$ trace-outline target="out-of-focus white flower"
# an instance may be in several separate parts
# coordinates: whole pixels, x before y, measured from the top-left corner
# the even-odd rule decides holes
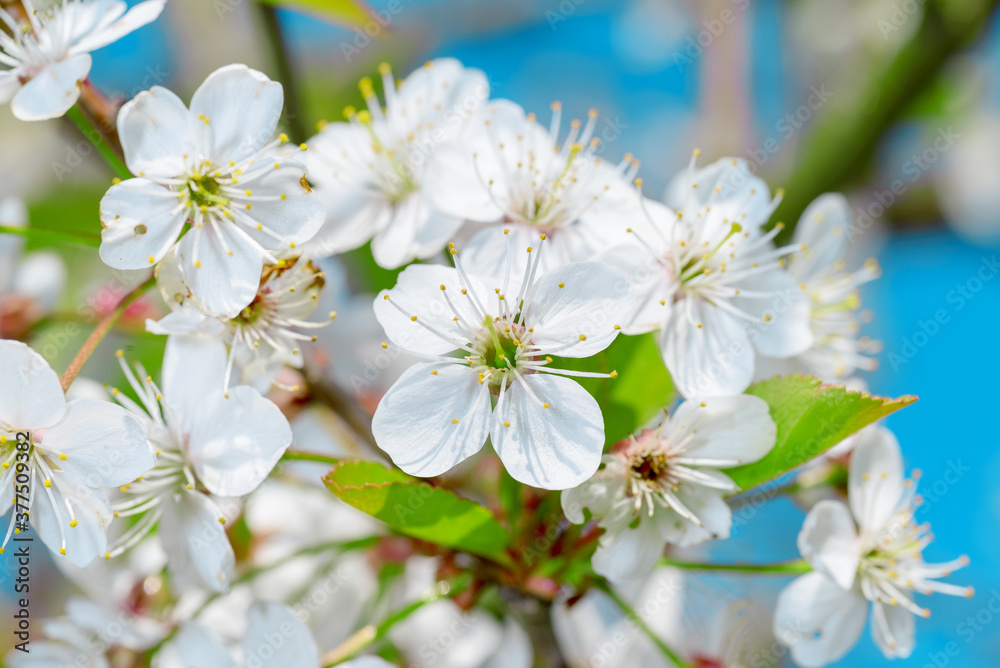
[[[22,343],[2,340],[0,347],[0,426],[0,516],[18,504],[0,543],[0,551],[6,547],[14,533],[28,527],[24,514],[30,514],[30,529],[36,532],[49,549],[77,565],[85,565],[105,551],[107,527],[113,516],[103,488],[130,483],[153,466],[154,458],[146,439],[146,429],[142,422],[112,403],[86,399],[67,402],[58,377],[41,356]]]
[[[158,321],[147,320],[147,330],[156,334],[198,336],[217,340],[229,345],[229,355],[224,387],[228,388],[234,364],[241,372],[242,383],[254,386],[263,393],[273,384],[277,384],[276,377],[284,365],[302,369],[304,361],[300,346],[302,341],[314,341],[316,336],[299,331],[327,326],[337,315],[332,310],[325,321],[317,322],[308,320],[316,310],[325,275],[311,260],[298,256],[283,257],[274,264],[265,264],[257,293],[253,300],[234,317],[216,317],[205,314],[184,284],[175,252],[171,251],[156,268],[159,290],[173,311]]]
[[[456,217],[480,223],[503,223],[478,233],[462,250],[468,266],[489,273],[502,272],[507,261],[505,235],[509,234],[515,247],[528,246],[542,233],[548,237],[548,248],[539,268],[541,272],[571,262],[588,260],[601,251],[626,228],[637,198],[630,182],[639,164],[629,155],[617,166],[606,165],[595,154],[601,143],[594,135],[598,113],[591,109],[586,126],[574,119],[561,147],[558,143],[562,105],[553,103],[551,125],[547,130],[515,103],[498,99],[482,109],[461,137],[437,150],[429,162],[425,185],[435,208]]]
[[[439,59],[414,72],[397,87],[388,65],[380,65],[385,101],[384,106],[375,93],[371,79],[362,79],[360,87],[369,109],[357,112],[352,108],[344,110],[349,122],[330,123],[310,141],[305,160],[318,193],[327,204],[328,220],[306,251],[317,258],[356,248],[372,239],[372,253],[379,266],[397,268],[416,258],[426,258],[436,254],[461,226],[463,218],[442,212],[429,203],[424,192],[424,174],[428,159],[438,150],[438,146],[457,135],[471,116],[489,97],[489,84],[482,71],[465,68],[455,59]]]
[[[463,610],[451,600],[441,599],[425,605],[390,631],[392,642],[403,652],[408,664],[418,668],[528,668],[533,665],[533,653],[530,639],[522,626],[510,618],[500,620],[480,609]],[[412,555],[406,562],[404,574],[397,586],[397,605],[412,603],[436,591],[439,559]]]
[[[324,286],[320,296],[318,311],[322,313],[338,313],[338,321],[335,326],[322,328],[316,331],[316,342],[306,346],[306,356],[311,368],[322,370],[327,379],[342,388],[350,390],[362,406],[372,413],[384,393],[415,360],[397,348],[383,349],[380,344],[384,339],[384,331],[375,316],[372,306],[373,294],[354,294],[348,284],[347,269],[338,258],[330,257],[316,261],[324,273]]]
[[[236,668],[241,665],[250,668],[320,668],[320,653],[309,630],[298,618],[291,608],[283,604],[261,602],[253,604],[247,613],[247,626],[242,641],[242,661],[238,664],[229,648],[202,626],[194,622],[185,622],[175,637],[164,646],[157,656],[157,668]],[[382,660],[366,658],[341,664],[348,668],[392,668]]]
[[[597,470],[604,442],[603,420],[599,405],[577,382],[563,376],[610,376],[550,368],[551,356],[588,357],[605,349],[618,335],[618,323],[632,305],[626,277],[614,268],[593,262],[565,265],[536,278],[539,254],[544,252],[544,234],[537,248],[527,247],[530,258],[522,280],[511,275],[510,264],[503,277],[481,280],[466,273],[453,248],[454,268],[415,264],[402,272],[394,289],[381,292],[375,301],[375,313],[391,341],[404,350],[429,361],[411,366],[383,397],[374,416],[372,430],[378,444],[401,468],[412,475],[431,476],[442,474],[481,449],[488,437],[509,473],[520,482],[547,489],[562,489],[580,484]],[[452,351],[461,351],[462,357],[448,356]]]
[[[167,0],[148,0],[129,9],[123,0],[65,0],[45,9],[35,9],[32,0],[21,0],[29,22],[22,22],[0,7],[0,18],[11,33],[0,31],[0,63],[11,68],[0,72],[0,104],[10,101],[13,114],[21,120],[31,121],[61,117],[75,104],[80,94],[80,85],[88,76],[92,62],[90,53],[155,20],[162,10]]]
[[[577,524],[585,522],[584,508],[589,509],[604,530],[592,563],[596,572],[616,582],[648,576],[662,555],[667,542],[686,547],[713,538],[727,538],[732,522],[731,511],[724,498],[740,489],[730,478],[719,470],[757,461],[773,449],[777,432],[766,402],[749,394],[726,397],[690,400],[680,405],[672,418],[630,440],[603,458],[604,468],[580,486],[562,493],[562,505],[568,519]]]
[[[157,465],[138,481],[122,487],[122,498],[114,505],[116,517],[142,516],[118,540],[106,556],[117,556],[144,538],[158,522],[163,545],[170,558],[167,566],[179,584],[197,583],[216,591],[226,591],[234,564],[234,555],[223,525],[227,519],[207,493],[231,498],[249,494],[263,482],[292,440],[290,426],[278,408],[251,387],[237,386],[224,393],[221,380],[226,368],[226,353],[222,343],[171,336],[163,361],[163,393],[140,366],[138,378],[120,356],[122,369],[140,400],[138,404],[114,389],[115,398],[148,425],[150,442],[156,449]]]
[[[561,654],[571,668],[586,668],[594,666],[605,666],[609,668],[674,668],[674,663],[668,660],[633,620],[629,619],[606,593],[598,590],[591,590],[582,597],[571,602],[567,595],[561,595],[552,606],[552,628]],[[683,577],[676,569],[660,568],[643,579],[618,588],[619,594],[655,634],[671,646],[676,646],[681,633],[684,598]]]
[[[808,306],[798,286],[781,266],[782,260],[793,248],[774,248],[770,241],[780,232],[780,225],[766,233],[761,230],[780,200],[780,194],[772,200],[765,182],[751,175],[746,162],[728,157],[701,169],[695,169],[697,150],[688,168],[672,182],[667,195],[668,208],[654,201],[643,200],[646,216],[629,228],[631,242],[607,252],[599,258],[628,272],[636,297],[636,307],[623,327],[626,334],[638,334],[659,329],[662,355],[676,386],[683,396],[718,396],[743,392],[754,376],[755,351],[778,359],[798,354],[812,346]]]
[[[281,116],[284,95],[280,84],[245,66],[233,64],[214,71],[194,93],[189,110],[173,92],[157,86],[134,97],[118,114],[118,130],[128,167],[137,177],[112,186],[101,201],[102,241],[100,252],[103,261],[115,269],[144,269],[157,264],[173,248],[188,222],[191,227],[176,246],[182,279],[207,313],[234,317],[256,297],[264,261],[277,265],[279,255],[312,238],[324,220],[323,204],[308,187],[304,165],[273,150],[284,137],[269,143]]]
[[[798,538],[799,550],[815,571],[797,578],[779,595],[774,621],[775,636],[790,647],[793,660],[806,668],[822,666],[839,660],[856,644],[865,626],[869,600],[874,618],[872,632],[875,642],[888,658],[908,658],[914,646],[915,616],[928,617],[930,611],[915,604],[913,592],[924,594],[938,593],[970,597],[973,589],[938,581],[969,563],[966,556],[941,564],[925,563],[921,551],[933,540],[928,526],[915,523],[914,512],[920,501],[912,481],[903,478],[902,458],[897,441],[888,430],[880,430],[880,438],[861,441],[852,455],[848,486],[848,504],[827,499],[816,504],[808,514]]]
[[[858,287],[880,276],[879,265],[871,258],[856,272],[846,272],[844,258],[848,250],[852,216],[848,202],[840,194],[825,194],[813,201],[802,215],[796,228],[793,243],[802,251],[789,257],[786,265],[789,274],[803,292],[809,304],[809,324],[813,335],[811,347],[799,354],[785,359],[773,359],[762,355],[758,357],[755,371],[758,378],[801,372],[811,374],[830,381],[844,379],[860,369],[870,371],[877,367],[876,359],[867,355],[880,351],[880,342],[859,335],[861,323],[858,314],[861,304]]]
[[[936,190],[947,222],[962,236],[975,242],[995,245],[1000,242],[1000,195],[995,187],[1000,177],[1000,112],[994,109],[980,109],[962,123],[962,139],[943,155],[942,169],[934,171]]]
[[[83,597],[71,597],[66,603],[65,616],[43,621],[45,639],[39,642],[32,642],[29,653],[12,650],[6,657],[7,664],[13,668],[51,668],[55,666],[76,666],[83,665],[95,668],[105,668],[109,665],[107,659],[108,652],[114,648],[123,648],[139,651],[148,649],[165,636],[166,630],[163,625],[150,618],[105,601],[99,602]]]
[[[60,256],[52,251],[36,251],[20,257],[26,240],[18,235],[0,235],[0,336],[22,339],[34,323],[50,312],[64,288],[66,279],[66,268]],[[23,227],[27,225],[27,211],[22,201],[14,196],[0,200],[0,225],[11,227]]]

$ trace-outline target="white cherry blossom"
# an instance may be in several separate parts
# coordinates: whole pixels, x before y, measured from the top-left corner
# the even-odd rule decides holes
[[[604,468],[580,486],[562,493],[562,506],[570,522],[584,523],[584,508],[588,509],[604,531],[592,561],[595,571],[614,581],[642,578],[652,571],[668,543],[686,547],[714,538],[728,538],[732,520],[731,511],[724,498],[740,489],[721,469],[759,461],[775,446],[776,426],[769,413],[769,407],[762,399],[748,395],[735,396],[686,400],[671,417],[657,427],[620,443],[611,454],[603,457]]]
[[[494,100],[481,110],[459,138],[441,147],[429,161],[425,185],[434,207],[448,214],[479,223],[501,223],[480,232],[462,249],[468,266],[494,272],[502,271],[505,261],[503,235],[510,234],[516,246],[527,246],[541,233],[546,234],[549,244],[539,270],[543,272],[562,264],[592,259],[626,228],[635,207],[635,193],[629,182],[639,165],[629,154],[617,165],[606,165],[597,154],[602,145],[596,135],[598,112],[591,108],[586,125],[572,119],[568,133],[560,146],[561,104],[553,102],[551,123],[547,130],[515,103],[507,100]]]
[[[500,278],[482,279],[467,274],[452,247],[455,268],[415,264],[402,272],[394,289],[382,292],[375,300],[376,314],[390,341],[404,350],[429,361],[411,366],[386,393],[375,412],[372,428],[377,443],[403,471],[420,476],[438,476],[479,451],[488,437],[510,475],[521,482],[546,489],[562,489],[579,484],[597,470],[604,441],[603,419],[597,402],[576,382],[564,376],[606,376],[610,375],[554,369],[550,355],[585,358],[606,349],[618,334],[618,322],[632,305],[626,277],[615,269],[596,263],[578,263],[562,266],[536,278],[539,254],[545,252],[543,234],[537,246],[526,249],[531,257],[521,278],[509,269]],[[463,357],[449,356],[456,351]]]
[[[328,220],[307,249],[316,258],[356,248],[371,240],[371,251],[378,264],[389,269],[401,266],[416,258],[426,258],[438,253],[463,223],[461,218],[436,209],[424,195],[424,174],[428,159],[442,143],[457,135],[475,110],[489,99],[489,84],[482,71],[463,67],[457,60],[435,59],[408,76],[397,86],[388,65],[380,65],[385,103],[378,99],[370,79],[363,79],[359,85],[368,108],[360,111],[346,109],[347,122],[330,123],[310,141],[306,159],[310,177],[327,206]]]
[[[67,402],[58,377],[41,356],[22,343],[4,340],[0,344],[0,469],[0,516],[17,504],[7,529],[0,536],[0,551],[8,548],[13,534],[22,532],[18,524],[28,524],[28,530],[35,532],[52,552],[82,567],[105,551],[107,526],[113,518],[105,488],[130,483],[153,466],[155,457],[146,441],[146,429],[143,423],[114,403],[90,399],[79,399]],[[22,521],[25,514],[31,519]]]
[[[926,563],[921,553],[933,539],[928,525],[915,523],[914,513],[920,502],[913,480],[904,479],[901,453],[895,437],[885,429],[878,432],[880,437],[861,440],[851,457],[848,487],[848,504],[834,500],[822,500],[809,511],[798,538],[798,548],[815,570],[794,580],[779,596],[774,621],[774,631],[779,640],[790,646],[793,660],[806,668],[820,667],[839,660],[858,642],[867,620],[869,603],[873,613],[872,636],[887,658],[907,658],[914,648],[915,616],[928,617],[931,611],[916,604],[914,593],[929,594],[935,593],[971,597],[973,589],[939,581],[969,563],[966,556],[944,563]]]
[[[46,8],[36,9],[33,0],[21,0],[28,22],[19,22],[17,16],[0,7],[0,19],[11,33],[0,30],[0,64],[11,68],[0,72],[0,103],[10,102],[14,116],[25,121],[45,120],[62,116],[75,104],[80,94],[80,86],[90,72],[92,61],[90,53],[157,19],[167,0],[147,0],[129,9],[124,0],[62,0]]]
[[[140,366],[138,377],[120,356],[123,372],[139,398],[138,404],[116,389],[112,391],[118,401],[148,425],[150,442],[156,447],[156,466],[138,481],[124,486],[114,508],[117,517],[139,516],[133,525],[119,537],[105,557],[117,556],[143,539],[159,521],[159,535],[169,558],[168,567],[180,585],[195,584],[218,591],[227,590],[235,559],[224,526],[226,518],[211,496],[238,497],[251,493],[264,481],[292,440],[291,429],[278,407],[249,386],[237,386],[223,392],[222,380],[226,367],[226,353],[222,343],[171,336],[164,356],[162,392]]]
[[[230,347],[223,387],[228,389],[234,366],[240,370],[239,381],[266,393],[272,384],[284,387],[275,379],[285,365],[302,368],[305,361],[300,346],[305,342],[316,341],[316,336],[302,331],[328,326],[336,316],[336,311],[329,311],[326,319],[320,322],[309,320],[320,304],[320,294],[325,282],[324,272],[308,258],[283,254],[275,264],[264,264],[257,294],[251,302],[232,318],[206,315],[183,281],[175,252],[171,251],[156,268],[159,291],[173,311],[157,321],[147,320],[146,330],[156,334],[194,336],[222,341]]]
[[[599,258],[628,272],[638,304],[623,329],[630,335],[660,330],[660,349],[674,382],[683,396],[715,396],[741,393],[754,377],[755,352],[780,359],[801,353],[812,345],[808,307],[799,287],[782,267],[783,258],[793,247],[774,248],[771,241],[781,229],[780,225],[765,233],[762,228],[780,201],[780,194],[772,200],[765,182],[750,174],[746,162],[728,157],[698,170],[696,166],[697,150],[687,170],[676,178],[667,192],[667,207],[651,200],[643,200],[645,212],[628,230],[629,242],[607,252]]]
[[[860,369],[870,371],[878,367],[876,360],[870,356],[881,349],[879,342],[859,335],[861,323],[859,286],[877,278],[882,274],[875,259],[868,259],[861,269],[851,272],[845,271],[845,256],[848,250],[852,219],[849,205],[842,195],[829,193],[821,196],[811,203],[801,217],[792,242],[802,251],[789,257],[787,264],[788,273],[804,292],[809,306],[809,323],[813,336],[812,346],[796,356],[784,359],[776,359],[758,356],[757,376],[805,372],[828,380],[840,382]]]
[[[323,204],[309,188],[303,164],[274,150],[285,137],[269,142],[276,129],[283,107],[282,86],[244,65],[229,65],[213,72],[194,93],[189,110],[173,92],[157,86],[138,95],[124,106],[118,116],[118,130],[128,167],[137,176],[112,186],[101,201],[102,243],[100,251],[103,261],[115,269],[143,269],[158,264],[176,244],[182,279],[207,313],[234,317],[256,297],[264,261],[276,265],[279,255],[312,238],[324,220]]]

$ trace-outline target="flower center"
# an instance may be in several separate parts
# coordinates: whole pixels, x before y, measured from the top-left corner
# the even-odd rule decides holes
[[[214,177],[207,175],[194,175],[189,178],[187,185],[191,203],[198,207],[204,207],[227,206],[229,202],[228,198],[220,195],[220,185]]]
[[[525,363],[534,358],[524,352],[524,346],[530,342],[530,333],[525,326],[515,322],[516,316],[509,315],[495,318],[488,314],[484,319],[483,326],[472,343],[473,353],[469,358],[471,366],[480,368],[481,380],[489,383],[491,390],[498,391],[516,372],[522,375],[533,373],[533,369],[525,368]]]

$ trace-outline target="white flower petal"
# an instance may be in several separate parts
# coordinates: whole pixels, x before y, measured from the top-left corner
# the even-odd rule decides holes
[[[221,398],[227,355],[225,344],[217,340],[184,336],[171,336],[167,342],[162,365],[162,391],[166,405],[180,418],[182,431],[189,434],[203,414],[207,403],[217,403]]]
[[[493,445],[508,472],[519,482],[544,489],[559,490],[577,486],[593,475],[599,465],[604,442],[604,424],[599,405],[578,383],[567,378],[541,374],[525,375],[523,383],[515,382],[506,391],[503,402],[494,412],[490,433]]]
[[[685,451],[685,456],[706,459],[739,460],[740,464],[756,462],[770,452],[776,442],[776,426],[770,415],[768,403],[758,397],[747,395],[734,395],[725,397],[693,398],[681,404],[676,410],[667,425],[668,433],[685,435],[694,434]]]
[[[243,657],[245,665],[263,668],[312,668],[319,665],[320,659],[318,647],[309,630],[288,606],[278,603],[256,603],[247,611],[247,626],[243,642]]]
[[[32,299],[43,309],[47,311],[52,308],[65,287],[66,277],[66,265],[61,256],[57,253],[49,251],[36,251],[25,256],[17,269],[12,284],[12,291],[18,294]]]
[[[610,512],[613,504],[625,497],[626,472],[617,456],[603,456],[605,467],[580,485],[563,491],[561,495],[561,505],[564,513],[570,522],[581,524],[585,522],[584,508],[588,509],[595,518],[602,518]]]
[[[172,192],[146,179],[135,178],[113,185],[102,198],[100,206],[100,217],[103,225],[100,252],[101,259],[110,266],[117,269],[147,269],[163,258],[173,246],[182,230],[187,216],[186,212],[178,207],[178,200]]]
[[[650,574],[663,554],[667,542],[660,534],[653,519],[642,515],[636,528],[625,527],[621,532],[604,536],[592,558],[594,571],[614,582],[620,582],[643,578]]]
[[[271,81],[265,74],[241,64],[231,64],[218,69],[207,77],[191,98],[190,110],[197,117],[204,116],[211,127],[213,142],[209,155],[214,163],[223,165],[231,161],[242,162],[266,145],[274,133],[281,116],[283,107],[283,89],[280,83]]]
[[[658,510],[657,515],[663,514],[668,521],[661,521],[657,524],[666,540],[681,547],[689,547],[711,539],[725,539],[729,537],[732,523],[732,512],[724,498],[726,491],[705,486],[685,484],[678,490],[677,495],[681,503],[701,522],[701,526],[686,519],[674,512]],[[716,471],[702,468],[701,473],[717,479],[720,483],[732,482],[727,476]]]
[[[494,162],[491,155],[485,154],[481,157],[477,150],[461,142],[456,141],[440,146],[429,160],[424,175],[424,190],[429,201],[433,207],[454,216],[477,222],[491,222],[500,220],[505,213],[492,197],[487,183],[477,171],[484,168],[491,173],[499,173],[500,169],[492,170]]]
[[[21,73],[19,68],[1,71],[0,74],[0,104],[4,104],[10,101],[21,88],[21,83],[19,77]]]
[[[372,430],[379,447],[391,457],[394,463],[409,474],[424,477],[441,475],[483,448],[489,431],[490,397],[485,385],[480,385],[476,374],[461,364],[415,364],[401,376],[380,401],[373,418]]]
[[[158,655],[160,661],[160,668],[238,668],[236,663],[223,643],[214,637],[201,625],[191,622],[183,622],[176,636],[170,641]]]
[[[397,268],[417,258],[426,258],[438,253],[454,235],[462,225],[463,219],[440,213],[429,208],[424,198],[418,191],[410,195],[396,205],[391,218],[387,225],[372,241],[372,254],[379,266],[390,269]]]
[[[846,591],[822,574],[814,572],[801,576],[795,580],[780,593],[775,610],[773,631],[778,640],[791,647],[791,655],[796,664],[805,668],[818,668],[839,660],[855,645],[864,628],[867,617],[867,600],[851,591]]]
[[[160,502],[162,514],[159,531],[164,548],[168,556],[168,568],[181,586],[205,587],[213,591],[222,593],[228,590],[235,563],[235,556],[224,527],[223,516],[217,505],[207,496],[199,492],[186,490]]]
[[[170,178],[176,177],[186,171],[184,155],[195,155],[197,151],[197,122],[179,97],[167,88],[155,86],[140,93],[124,105],[118,115],[117,126],[127,166],[133,174]],[[148,188],[155,190],[155,186],[148,184]]]
[[[862,538],[872,541],[887,523],[897,507],[904,491],[902,456],[898,442],[892,432],[879,426],[859,442],[851,456],[848,487],[848,497],[851,510],[861,530]]]
[[[92,62],[89,54],[82,54],[48,65],[21,87],[11,100],[11,109],[15,117],[24,121],[45,120],[62,116],[75,104],[80,94],[80,82],[86,78],[90,70]]]
[[[852,226],[853,216],[846,198],[838,193],[826,193],[813,200],[802,214],[795,229],[794,244],[805,245],[808,250],[793,255],[790,259],[788,265],[789,272],[797,282],[806,282],[810,279],[831,271],[834,262],[843,258],[847,251],[849,244],[848,233]]]
[[[746,230],[754,233],[766,221],[765,215],[770,206],[771,198],[767,183],[752,173],[746,160],[726,157],[694,171],[693,175],[684,170],[668,184],[665,200],[666,205],[676,211],[702,210],[707,206],[711,206],[712,214],[701,224],[716,226],[715,230],[707,233],[712,236],[721,231],[717,238],[723,238],[734,220],[744,220],[752,226]],[[692,183],[698,183],[698,188],[692,188]]]
[[[749,385],[753,377],[754,361],[754,350],[740,319],[700,299],[685,298],[669,307],[670,311],[660,336],[661,353],[676,387],[683,396],[722,396],[742,393]]]
[[[234,317],[253,300],[257,293],[260,282],[263,262],[258,250],[230,227],[228,222],[214,222],[201,229],[192,229],[180,240],[177,251],[184,281],[207,313],[230,318]]]
[[[912,653],[915,643],[915,616],[910,610],[900,604],[895,606],[877,602],[873,606],[873,615],[884,615],[885,626],[876,619],[872,624],[872,637],[884,655],[889,659],[902,658],[908,658]]]
[[[831,500],[821,500],[809,511],[797,540],[799,551],[815,570],[826,575],[845,590],[850,590],[857,574],[861,553],[861,546],[854,521],[848,508],[843,502]]]
[[[210,337],[221,338],[226,328],[218,319],[207,316],[190,303],[176,310],[169,313],[157,321],[146,319],[146,330],[151,333],[162,335],[205,335]]]
[[[119,19],[76,42],[70,49],[70,53],[84,53],[96,50],[113,42],[143,26],[150,23],[158,17],[166,4],[166,0],[147,0],[132,8]]]
[[[543,354],[550,349],[559,349],[557,355],[568,357],[587,357],[603,350],[612,343],[618,331],[614,327],[622,322],[632,307],[633,301],[627,278],[621,271],[597,262],[580,262],[553,269],[534,282],[526,301],[524,322],[533,329],[532,342]],[[572,347],[563,347],[571,341]]]
[[[641,334],[660,329],[668,318],[670,311],[669,305],[673,304],[677,287],[672,275],[661,266],[653,255],[645,248],[637,244],[618,246],[599,256],[598,260],[617,268],[625,273],[634,295],[635,303],[632,309],[621,324],[623,333],[630,335]]]
[[[0,419],[15,429],[36,429],[50,426],[58,422],[65,414],[66,402],[59,378],[44,359],[37,353],[21,342],[2,340],[0,344],[0,377],[3,381],[0,385]]]
[[[811,307],[805,293],[786,271],[779,268],[745,279],[740,285],[741,290],[772,293],[772,296],[762,298],[734,297],[731,304],[758,320],[748,325],[752,342],[759,353],[768,357],[785,358],[803,353],[813,345],[814,337],[810,324]]]
[[[321,257],[357,248],[372,238],[388,224],[393,212],[393,205],[382,189],[380,177],[372,166],[375,159],[369,131],[359,124],[339,122],[330,124],[310,140],[303,158],[316,193],[327,207],[327,220],[306,248],[313,257]]]
[[[466,335],[454,318],[459,317],[469,326],[477,330],[482,326],[481,318],[473,304],[473,296],[486,309],[488,290],[474,278],[470,276],[471,284],[469,294],[462,295],[463,285],[455,268],[420,264],[408,266],[398,277],[396,285],[389,291],[384,290],[374,299],[374,313],[389,339],[400,348],[418,353],[435,355],[449,352],[458,348],[467,341]],[[457,311],[457,317],[440,289],[441,284],[445,286],[448,298]]]
[[[268,475],[292,441],[292,433],[287,420],[275,404],[250,387],[240,386],[229,389],[229,397],[203,407],[189,435],[188,455],[199,479],[211,493],[223,496],[242,496],[255,490]]]
[[[64,558],[80,567],[86,566],[97,557],[105,554],[107,542],[106,533],[113,516],[107,496],[102,490],[88,488],[70,474],[52,470],[51,487],[43,489],[41,480],[37,480],[38,489],[32,489],[33,498],[31,516],[31,525],[48,548],[58,557],[64,535],[66,553]],[[71,517],[66,506],[67,499],[74,510]],[[76,526],[70,527],[71,518],[78,520]],[[48,492],[52,493],[55,503],[50,498]]]
[[[67,403],[64,417],[56,424],[44,430],[39,447],[47,452],[63,471],[92,487],[113,487],[130,483],[154,466],[155,458],[146,438],[146,427],[139,419],[117,404],[91,399],[79,399]],[[67,455],[64,461],[59,455]]]
[[[323,201],[302,183],[307,171],[301,163],[290,159],[269,160],[261,158],[264,162],[255,173],[248,172],[242,178],[254,181],[248,190],[253,194],[245,197],[245,192],[232,197],[232,207],[239,212],[241,219],[246,218],[253,221],[281,237],[281,241],[263,231],[259,231],[256,226],[242,225],[242,229],[262,247],[274,250],[287,250],[289,244],[305,243],[317,233],[326,218],[326,213]],[[257,195],[276,198],[271,201],[257,199]]]

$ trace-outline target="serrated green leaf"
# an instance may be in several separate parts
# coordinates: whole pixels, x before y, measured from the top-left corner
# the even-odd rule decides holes
[[[661,412],[674,397],[675,389],[664,364],[654,334],[637,336],[619,336],[606,350],[589,358],[581,359],[561,358],[551,365],[555,368],[606,373],[617,371],[617,378],[575,378],[597,401],[601,407],[605,423],[606,444],[610,445],[626,437]]]
[[[264,3],[303,11],[338,24],[349,27],[362,27],[368,22],[373,20],[373,15],[367,3],[357,0],[257,0]]]
[[[506,565],[511,564],[506,549],[509,542],[509,534],[488,509],[470,500],[459,497],[450,491],[421,482],[397,470],[391,470],[375,462],[345,461],[331,469],[324,481],[331,492],[346,503],[384,522],[400,533],[447,547],[483,556]]]
[[[768,482],[804,464],[864,427],[916,401],[916,396],[905,395],[896,399],[881,397],[863,392],[848,390],[843,386],[823,384],[819,378],[800,375],[773,378],[751,386],[746,393],[762,398],[769,404],[777,429],[776,445],[767,456],[755,463],[729,469],[725,471],[744,491]]]

